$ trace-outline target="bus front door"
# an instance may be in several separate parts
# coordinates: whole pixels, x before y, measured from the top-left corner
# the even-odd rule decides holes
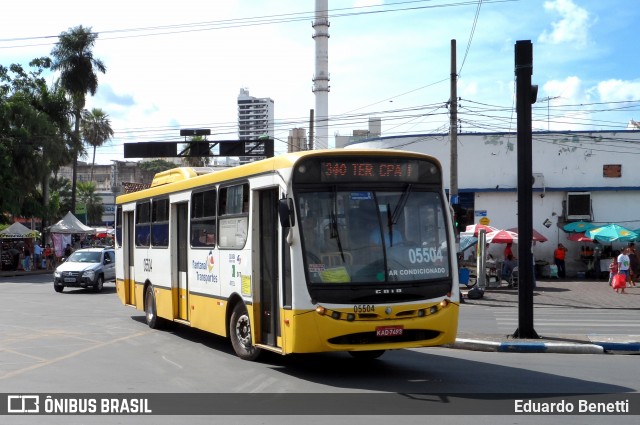
[[[278,189],[266,189],[258,192],[258,202],[259,208],[258,221],[259,265],[260,269],[258,318],[260,331],[260,342],[265,345],[276,346],[280,335],[280,323],[278,302],[279,296],[278,253],[278,218],[277,214],[278,194]]]

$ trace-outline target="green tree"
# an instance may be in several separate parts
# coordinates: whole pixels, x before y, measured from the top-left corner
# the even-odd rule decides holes
[[[96,149],[101,146],[112,137],[114,133],[111,127],[109,117],[101,108],[94,108],[90,111],[86,110],[83,111],[81,129],[83,140],[89,145],[93,147],[93,156],[90,174],[90,180],[93,181],[93,173],[95,161]]]
[[[54,220],[60,220],[67,212],[71,211],[71,182],[69,179],[55,175],[50,181],[50,190],[51,194],[50,199],[50,204],[51,218]]]
[[[81,203],[85,204],[87,212],[87,223],[94,224],[102,223],[102,217],[104,209],[102,201],[95,192],[96,187],[94,182],[78,182],[77,186],[78,192],[78,198]]]
[[[141,170],[155,174],[164,171],[176,168],[176,164],[162,159],[157,159],[149,161],[143,162],[138,163]]]
[[[206,156],[186,156],[181,160],[185,166],[194,167],[201,167],[208,166],[210,162],[210,157]],[[203,136],[190,136],[190,142],[197,142],[208,143]],[[193,145],[187,143],[185,150],[184,150],[186,155],[190,154]]]
[[[70,94],[74,106],[75,120],[75,127],[72,139],[73,152],[72,196],[71,201],[72,209],[75,209],[76,200],[77,168],[78,155],[82,152],[82,144],[80,138],[80,131],[81,113],[84,108],[87,94],[95,95],[98,87],[98,79],[97,72],[106,73],[106,67],[101,60],[94,57],[92,50],[98,35],[92,32],[91,27],[86,28],[80,25],[60,34],[59,41],[51,52],[53,59],[52,69],[60,72],[60,78],[62,86]]]
[[[43,194],[44,184],[52,168],[60,165],[61,161],[65,161],[65,144],[68,103],[65,97],[53,88],[49,88],[41,75],[50,65],[49,58],[38,58],[30,62],[31,71],[27,71],[20,64],[13,64],[8,68],[0,66],[0,182],[0,211],[27,217],[41,217],[44,221],[48,215],[46,198]]]

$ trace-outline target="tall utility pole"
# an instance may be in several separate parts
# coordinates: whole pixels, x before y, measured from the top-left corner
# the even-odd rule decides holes
[[[458,159],[457,148],[457,135],[458,131],[457,124],[457,87],[456,54],[456,41],[454,38],[451,42],[451,60],[450,89],[450,139],[451,147],[450,176],[450,183],[449,196],[450,204],[454,205],[458,204],[458,170],[457,163]]]
[[[536,102],[537,86],[531,86],[531,78],[533,71],[533,63],[532,44],[530,40],[521,40],[516,42],[515,51],[516,97],[517,127],[517,157],[518,169],[517,173],[518,191],[517,195],[518,207],[518,257],[519,277],[518,300],[519,304],[518,321],[518,327],[512,337],[517,338],[535,339],[539,338],[533,326],[533,279],[534,275],[533,258],[531,249],[532,239],[532,185],[533,181],[532,168],[532,104]]]

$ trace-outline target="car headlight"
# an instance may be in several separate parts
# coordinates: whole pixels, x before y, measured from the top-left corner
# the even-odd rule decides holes
[[[61,272],[57,270],[55,270],[54,273],[54,277],[59,278],[61,277]]]
[[[88,278],[92,280],[94,279],[95,275],[95,271],[91,270],[87,270],[89,271],[85,271],[82,276],[84,278]]]

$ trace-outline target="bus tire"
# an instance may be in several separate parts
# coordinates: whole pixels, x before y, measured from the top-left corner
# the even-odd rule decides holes
[[[99,275],[97,278],[96,282],[93,287],[93,291],[97,293],[101,292],[103,290],[104,280],[102,275]]]
[[[229,334],[233,348],[238,357],[244,360],[252,361],[257,359],[261,353],[261,349],[255,347],[252,343],[251,325],[249,316],[246,308],[244,304],[240,302],[234,306],[231,316],[229,326]]]
[[[146,290],[145,295],[145,319],[148,326],[153,329],[157,329],[161,327],[162,320],[157,316],[157,311],[153,286],[149,285]]]
[[[356,359],[363,360],[373,360],[378,358],[384,354],[385,350],[373,350],[371,351],[349,351],[349,354]]]

